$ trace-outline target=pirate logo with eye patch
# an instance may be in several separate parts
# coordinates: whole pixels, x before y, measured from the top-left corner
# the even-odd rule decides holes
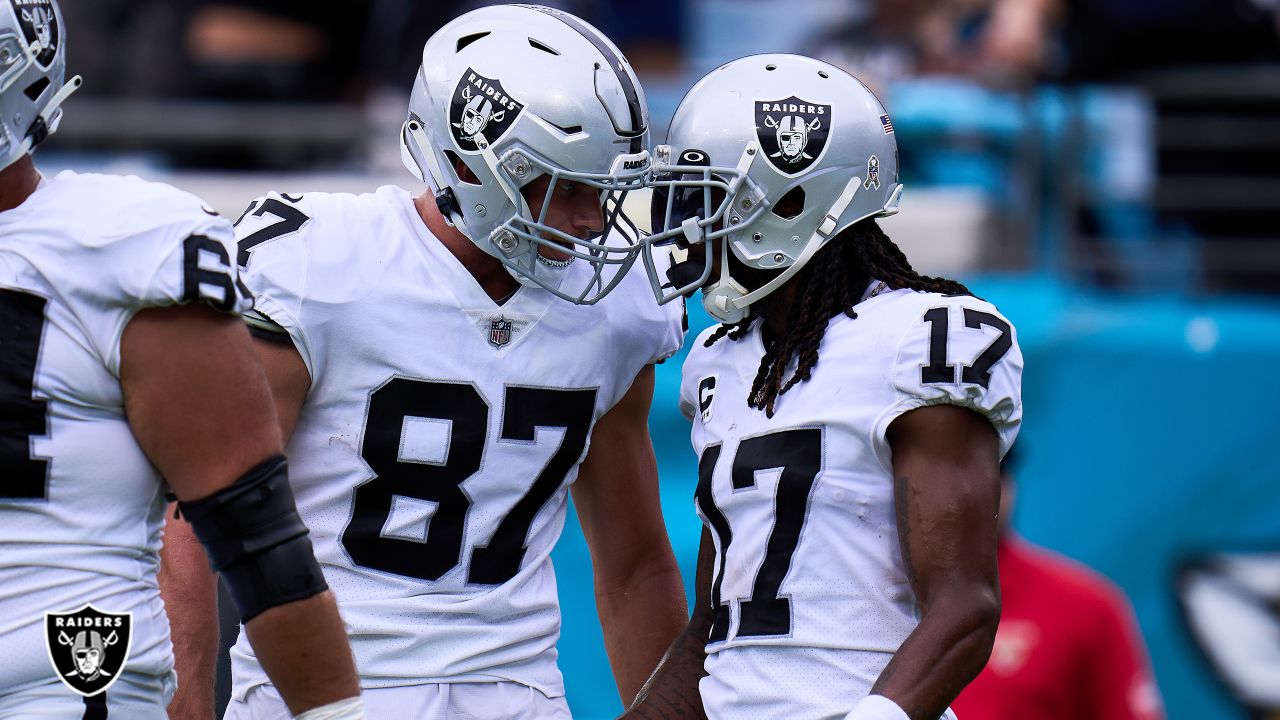
[[[130,654],[133,612],[114,613],[101,611],[91,605],[86,605],[78,610],[70,612],[45,612],[46,645],[51,663],[59,678],[70,690],[85,696],[95,695],[104,691],[116,681]]]
[[[59,25],[51,0],[10,0],[26,43],[32,48],[36,63],[43,69],[48,69],[54,61],[61,38]]]
[[[457,147],[464,152],[478,152],[498,141],[512,126],[524,107],[506,93],[499,80],[485,77],[468,67],[456,88],[450,104],[449,122]]]
[[[813,165],[821,156],[827,145],[828,130],[831,118],[831,106],[807,101],[792,96],[782,100],[755,101],[755,124],[760,144],[768,161],[784,175],[793,176],[801,173]]]

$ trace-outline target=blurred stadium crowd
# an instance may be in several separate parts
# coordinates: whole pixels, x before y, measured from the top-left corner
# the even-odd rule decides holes
[[[644,80],[658,143],[672,111],[693,79],[727,60],[757,52],[806,52],[847,68],[881,95],[897,129],[906,195],[902,214],[883,223],[923,272],[959,275],[1016,321],[1026,355],[1024,457],[1017,527],[1028,538],[1093,566],[1127,591],[1145,639],[1169,718],[1280,718],[1280,464],[1274,450],[1280,392],[1268,373],[1280,358],[1280,3],[1275,0],[653,0],[644,3],[578,0],[556,4],[588,20],[615,39]],[[283,0],[62,0],[71,45],[68,68],[86,79],[55,141],[41,152],[41,165],[142,173],[200,194],[231,218],[267,188],[364,191],[381,182],[407,184],[395,140],[424,39],[443,23],[479,2],[376,0],[323,3]],[[561,659],[576,715],[602,718],[617,709],[586,594],[569,587],[587,563],[584,545],[567,534],[558,551],[566,620]],[[692,563],[699,525],[689,506],[696,475],[674,399],[679,361],[660,380],[652,420],[672,537],[682,563]]]

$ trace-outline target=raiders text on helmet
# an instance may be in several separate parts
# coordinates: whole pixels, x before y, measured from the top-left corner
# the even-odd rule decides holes
[[[499,140],[510,128],[524,106],[504,94],[500,80],[487,78],[468,68],[459,82],[453,96],[450,106],[450,125],[453,129],[454,140],[462,151],[479,152],[484,148],[479,143],[488,144]]]
[[[737,322],[747,316],[749,306],[792,278],[831,237],[863,218],[895,214],[900,198],[896,145],[889,118],[879,100],[856,78],[824,62],[798,55],[756,55],[727,63],[700,80],[683,99],[672,120],[666,145],[657,147],[652,172],[652,235],[646,239],[645,266],[660,303],[704,287],[703,301],[709,313],[723,322]],[[670,244],[715,244],[751,269],[778,271],[763,287],[749,289],[733,276],[729,262],[722,262],[719,277],[713,279],[711,247],[700,257],[676,264],[664,275],[653,258],[653,247]]]
[[[446,220],[505,266],[520,283],[540,287],[574,303],[595,303],[614,287],[639,253],[637,233],[620,210],[627,192],[641,188],[648,169],[648,113],[639,81],[616,47],[596,29],[570,14],[534,5],[506,5],[481,8],[451,21],[426,43],[401,140],[405,165],[429,185]],[[565,182],[585,184],[599,191],[604,228],[598,235],[578,238],[546,223],[551,191]],[[524,199],[520,189],[544,175],[550,176],[547,197]],[[554,262],[538,252],[543,245],[570,260]],[[464,165],[474,177],[459,175],[458,164]]]
[[[55,130],[61,118],[60,104],[82,83],[78,75],[64,85],[66,55],[61,15],[55,0],[0,0],[0,169],[7,167],[29,152]]]
[[[780,172],[787,175],[796,175],[808,169],[822,154],[826,147],[827,125],[830,121],[831,105],[810,103],[793,96],[781,101],[760,101],[756,103],[756,122],[757,136],[767,159]]]

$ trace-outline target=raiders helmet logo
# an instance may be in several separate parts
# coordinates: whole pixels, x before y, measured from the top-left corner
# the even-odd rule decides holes
[[[807,101],[792,96],[782,100],[768,101],[756,101],[755,121],[758,139],[768,161],[784,175],[798,175],[814,164],[821,156],[826,147],[831,115],[831,106]]]
[[[60,37],[60,30],[51,0],[10,0],[27,44],[32,47],[37,64],[43,69],[48,69],[54,61]]]
[[[90,604],[75,611],[64,613],[45,612],[46,644],[51,663],[60,680],[73,691],[86,697],[102,693],[116,681],[129,655],[131,647],[132,613],[112,613],[100,611]]]
[[[497,141],[507,132],[521,112],[524,106],[510,97],[504,90],[500,81],[485,77],[468,68],[456,88],[450,104],[449,121],[455,142],[462,152],[478,152]]]

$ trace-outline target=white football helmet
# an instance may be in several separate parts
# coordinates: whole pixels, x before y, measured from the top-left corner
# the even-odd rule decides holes
[[[410,101],[409,117],[401,133],[403,162],[429,185],[446,220],[489,254],[499,259],[521,284],[543,287],[560,297],[579,304],[592,304],[612,290],[639,253],[638,233],[621,211],[626,192],[642,188],[649,164],[648,110],[640,83],[619,50],[599,31],[573,15],[537,5],[488,6],[468,13],[447,24],[427,41]],[[583,239],[552,227],[545,223],[553,189],[564,180],[586,184],[598,190],[605,224],[601,233]],[[546,198],[528,204],[519,189],[543,175],[551,175]],[[570,256],[569,261],[555,262],[538,253],[544,244]],[[475,175],[479,184],[463,181],[454,165],[459,159]],[[567,273],[568,264],[590,263],[592,273]]]
[[[708,74],[689,91],[673,115],[666,145],[655,147],[652,171],[652,235],[645,240],[645,266],[660,304],[702,288],[712,276],[713,254],[709,245],[704,254],[673,265],[664,275],[653,256],[659,246],[674,244],[682,247],[719,241],[722,258],[719,278],[704,289],[703,302],[710,315],[729,324],[747,318],[749,307],[793,277],[832,237],[863,218],[896,214],[901,194],[896,143],[890,118],[875,95],[853,76],[827,63],[798,55],[768,54],[735,60]],[[781,271],[762,286],[751,291],[731,275],[729,251],[749,269]]]
[[[79,75],[64,84],[66,57],[62,17],[55,0],[0,0],[0,169],[6,168],[28,153],[57,128],[61,118],[60,104],[82,83]]]

